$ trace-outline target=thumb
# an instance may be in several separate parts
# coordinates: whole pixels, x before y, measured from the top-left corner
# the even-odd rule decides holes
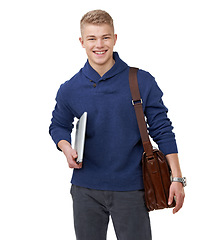
[[[77,158],[78,155],[77,154],[76,150],[73,149],[72,152],[72,154],[71,154],[73,158]]]

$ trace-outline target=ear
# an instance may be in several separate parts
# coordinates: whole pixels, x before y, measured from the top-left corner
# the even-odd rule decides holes
[[[117,38],[117,34],[114,34],[114,46],[116,44]]]
[[[79,40],[83,48],[86,48],[84,46],[84,42],[82,37],[79,37]]]

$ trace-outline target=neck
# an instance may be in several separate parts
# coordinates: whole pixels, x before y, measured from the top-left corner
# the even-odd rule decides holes
[[[108,62],[108,63],[100,65],[98,64],[93,63],[89,61],[89,63],[94,70],[102,77],[105,73],[111,69],[115,63],[115,61],[112,57],[111,61]]]

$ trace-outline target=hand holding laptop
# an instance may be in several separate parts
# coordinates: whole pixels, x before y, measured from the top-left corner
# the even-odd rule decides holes
[[[82,163],[80,164],[76,163],[76,160],[78,156],[76,150],[72,148],[71,144],[67,141],[66,140],[62,140],[58,143],[58,147],[61,149],[65,156],[67,160],[69,167],[70,168],[80,169],[82,167]]]
[[[83,159],[84,150],[85,138],[86,131],[87,117],[87,112],[84,112],[78,121],[76,125],[76,132],[74,148],[77,152],[78,156],[76,160],[77,163],[82,163]]]
[[[66,156],[69,167],[72,168],[78,169],[82,168],[83,155],[84,151],[85,136],[86,130],[87,116],[87,112],[83,112],[85,113],[81,116],[76,125],[76,132],[75,139],[74,150],[71,145],[68,141],[64,140],[62,140],[58,143],[58,147],[61,149],[65,156]]]

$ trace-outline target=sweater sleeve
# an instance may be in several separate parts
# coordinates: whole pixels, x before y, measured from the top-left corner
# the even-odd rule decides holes
[[[146,104],[145,113],[147,120],[149,134],[152,138],[158,145],[159,148],[165,155],[178,152],[175,138],[175,134],[173,132],[173,127],[171,122],[167,115],[168,110],[165,106],[162,100],[163,93],[162,92],[158,86],[154,78],[153,79],[152,84],[147,100]]]
[[[69,141],[67,142],[71,143],[71,134],[73,127],[74,116],[67,105],[66,101],[63,100],[62,88],[59,89],[56,97],[56,105],[54,110],[52,114],[51,124],[49,128],[49,132],[58,149],[59,150],[60,150],[57,144],[58,144],[59,141],[64,140]]]

